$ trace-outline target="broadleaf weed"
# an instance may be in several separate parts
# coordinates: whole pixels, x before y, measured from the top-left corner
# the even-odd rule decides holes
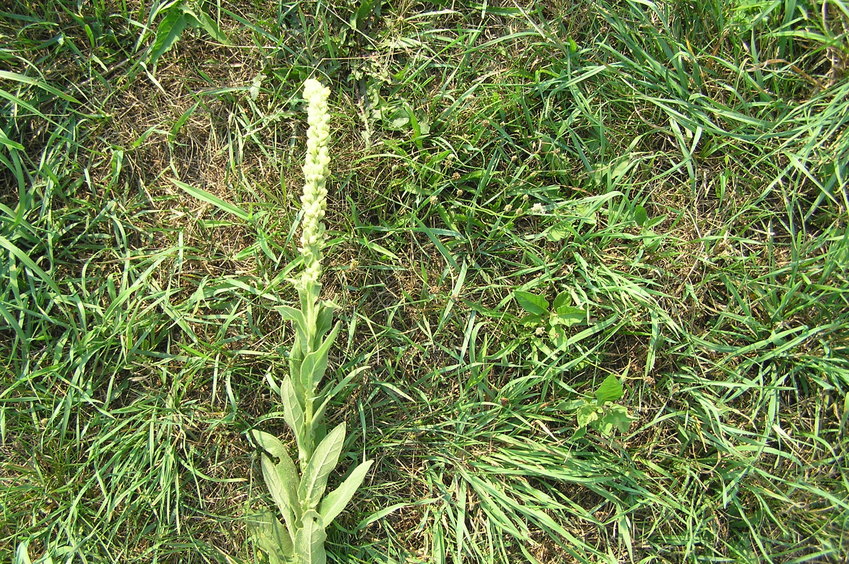
[[[577,408],[576,415],[578,429],[572,439],[584,437],[587,427],[592,427],[605,436],[611,436],[616,429],[623,433],[627,432],[630,427],[632,420],[626,407],[614,403],[622,398],[624,391],[623,385],[616,375],[610,373],[595,391],[595,401],[588,399],[583,400],[583,404]]]

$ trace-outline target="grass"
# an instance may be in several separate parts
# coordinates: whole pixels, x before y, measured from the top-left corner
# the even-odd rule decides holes
[[[368,364],[357,386],[328,410],[329,423],[348,422],[348,455],[341,468],[372,457],[376,463],[354,503],[328,531],[328,550],[334,562],[843,562],[849,554],[849,475],[846,432],[849,419],[849,191],[848,5],[843,0],[659,2],[285,2],[192,1],[180,27],[166,28],[182,5],[168,2],[11,0],[0,10],[0,351],[0,560],[17,562],[261,562],[247,532],[250,519],[270,503],[247,432],[255,428],[286,437],[281,408],[267,382],[285,374],[292,334],[274,308],[297,299],[288,278],[297,267],[296,232],[305,128],[300,88],[314,74],[331,86],[334,141],[324,295],[338,303],[345,326],[331,355],[335,375]],[[610,373],[623,380],[632,425],[626,433],[576,435],[576,410]],[[516,290],[553,299],[564,291],[577,315],[559,338],[525,319]]]

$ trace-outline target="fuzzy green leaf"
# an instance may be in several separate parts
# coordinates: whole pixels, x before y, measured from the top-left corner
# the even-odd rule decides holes
[[[290,376],[286,376],[281,383],[280,389],[281,399],[284,409],[284,419],[296,436],[300,439],[302,435],[304,426],[304,414],[303,407],[296,393]]]
[[[285,526],[268,510],[265,510],[248,520],[248,530],[250,535],[256,543],[268,556],[270,564],[283,564],[293,555],[293,540]]]
[[[319,512],[325,525],[330,524],[344,509],[362,483],[368,471],[374,462],[370,460],[359,464],[344,481],[340,486],[326,496],[321,502]]]
[[[253,429],[252,435],[257,444],[262,448],[261,465],[264,479],[269,490],[282,515],[290,533],[294,532],[298,518],[301,513],[298,501],[298,490],[299,482],[297,470],[283,443],[272,435]],[[277,458],[276,463],[271,457]]]
[[[295,552],[299,558],[298,563],[302,562],[305,564],[326,564],[326,555],[324,544],[326,537],[325,529],[320,517],[315,511],[309,511],[303,515],[302,527],[297,531],[294,544]]]
[[[622,397],[624,392],[622,384],[618,378],[612,374],[606,377],[595,393],[597,400],[601,403],[608,401],[617,401]]]
[[[338,322],[334,328],[318,349],[311,352],[304,357],[300,370],[300,381],[305,390],[313,389],[319,384],[325,373],[327,366],[329,350],[333,344],[339,331],[341,324]]]
[[[28,551],[28,545],[29,541],[27,540],[21,542],[17,547],[14,564],[32,564]]]
[[[316,508],[326,489],[328,476],[337,465],[343,446],[345,435],[345,424],[341,423],[328,434],[315,449],[308,463],[297,491],[298,498],[304,511]]]
[[[332,319],[335,308],[324,303],[323,303],[318,306],[318,311],[316,319],[315,341],[313,344],[314,349],[318,347],[322,339],[332,327]]]
[[[290,357],[290,374],[295,380],[295,385],[297,389],[301,384],[300,375],[300,370],[302,362],[308,348],[306,320],[302,311],[298,309],[288,306],[278,306],[274,309],[278,311],[283,319],[292,322],[296,333]]]
[[[275,308],[285,320],[291,321],[300,329],[305,329],[305,319],[303,313],[299,310],[290,306],[280,305],[282,306],[276,306]]]

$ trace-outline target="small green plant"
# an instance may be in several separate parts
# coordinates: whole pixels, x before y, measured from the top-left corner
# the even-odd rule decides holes
[[[550,353],[549,342],[555,349],[566,345],[568,337],[566,329],[575,325],[586,323],[587,319],[587,310],[572,305],[572,296],[567,292],[558,293],[551,305],[545,297],[530,292],[517,290],[513,293],[518,305],[528,313],[518,321],[523,325],[531,329],[533,334],[535,343],[543,352]]]
[[[262,451],[261,464],[264,479],[283,519],[283,523],[268,513],[261,515],[255,524],[254,537],[261,548],[267,552],[271,563],[322,564],[327,561],[324,546],[326,528],[345,507],[361,484],[373,461],[369,460],[357,466],[337,489],[325,495],[328,477],[337,465],[345,441],[345,423],[340,424],[325,435],[322,420],[327,404],[360,370],[355,370],[331,390],[318,390],[328,364],[328,355],[340,328],[339,323],[332,327],[333,304],[319,300],[321,265],[321,249],[324,239],[323,219],[327,193],[325,184],[329,169],[329,117],[327,105],[329,90],[311,78],[304,84],[304,96],[308,103],[308,134],[306,162],[304,166],[305,184],[302,200],[301,241],[302,272],[295,284],[299,295],[300,309],[286,306],[279,308],[281,315],[294,325],[295,341],[289,357],[289,372],[275,390],[280,392],[286,422],[294,434],[298,452],[298,467],[288,453],[286,446],[275,436],[256,430],[251,434]]]
[[[576,413],[578,429],[573,438],[582,438],[586,433],[587,427],[592,427],[605,436],[611,436],[616,428],[623,433],[628,431],[632,420],[624,406],[613,403],[619,400],[624,395],[623,385],[617,376],[610,373],[595,391],[595,399],[585,399],[578,408]]]
[[[569,336],[566,329],[572,326],[586,323],[588,314],[586,310],[572,305],[572,298],[568,292],[560,292],[551,304],[544,296],[529,292],[517,290],[513,295],[520,307],[528,313],[519,320],[523,325],[533,329],[533,341],[539,350],[550,356],[556,351],[552,349],[562,350],[569,345]],[[573,438],[580,438],[585,435],[588,425],[606,436],[611,436],[615,428],[622,432],[626,432],[630,426],[631,419],[625,407],[614,403],[624,395],[623,385],[616,376],[611,374],[602,383],[595,392],[595,400],[587,399],[577,401],[577,417],[578,429]]]

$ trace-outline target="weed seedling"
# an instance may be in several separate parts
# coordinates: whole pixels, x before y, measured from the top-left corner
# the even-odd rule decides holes
[[[583,437],[586,433],[587,427],[592,427],[605,436],[611,436],[616,429],[623,433],[628,431],[632,420],[629,415],[626,407],[613,403],[621,399],[624,393],[623,385],[617,376],[610,373],[595,391],[595,399],[585,399],[583,404],[577,410],[576,414],[578,429],[574,435],[575,439]]]

